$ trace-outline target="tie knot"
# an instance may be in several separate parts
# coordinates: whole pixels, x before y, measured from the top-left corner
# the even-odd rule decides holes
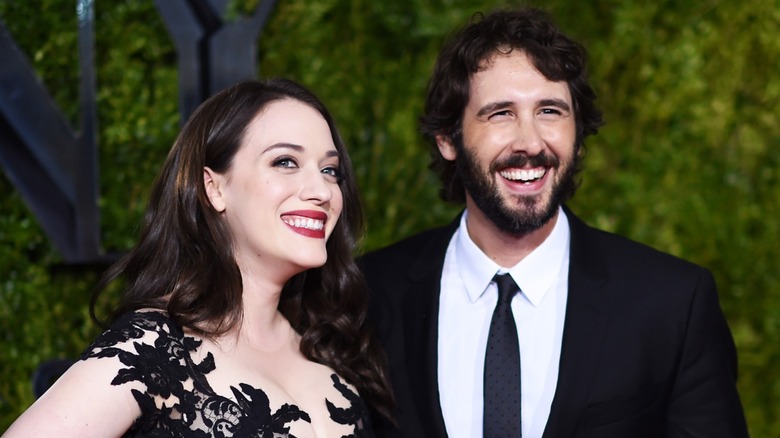
[[[496,282],[498,289],[498,303],[506,303],[510,302],[515,294],[519,291],[519,287],[508,273],[504,274],[498,275],[493,276],[493,281]]]

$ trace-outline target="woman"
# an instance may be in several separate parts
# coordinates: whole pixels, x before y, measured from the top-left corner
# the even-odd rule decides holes
[[[190,118],[172,148],[152,192],[140,241],[130,253],[108,271],[97,290],[101,291],[121,277],[124,291],[112,325],[51,388],[13,424],[5,436],[188,436],[317,437],[372,436],[365,400],[379,413],[389,417],[392,401],[380,353],[364,326],[366,299],[363,281],[351,257],[362,218],[354,175],[344,145],[327,110],[315,96],[292,81],[242,82],[208,99]]]

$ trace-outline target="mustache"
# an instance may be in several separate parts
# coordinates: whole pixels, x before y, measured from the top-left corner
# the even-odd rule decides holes
[[[511,167],[540,167],[557,168],[560,164],[560,160],[555,156],[542,152],[533,156],[525,154],[513,154],[506,158],[492,163],[490,167],[490,172],[495,172],[501,169]]]

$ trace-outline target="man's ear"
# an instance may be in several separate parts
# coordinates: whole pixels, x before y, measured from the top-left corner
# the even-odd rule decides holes
[[[207,195],[213,208],[218,212],[223,212],[227,206],[221,192],[221,185],[223,180],[222,176],[218,174],[208,167],[204,167],[204,174],[203,174],[205,189]]]
[[[450,136],[440,135],[436,135],[435,139],[439,150],[444,159],[450,161],[454,161],[457,156],[457,151],[452,141]]]

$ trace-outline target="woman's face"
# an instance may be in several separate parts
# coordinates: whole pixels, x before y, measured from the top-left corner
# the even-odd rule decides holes
[[[248,126],[242,144],[234,158],[230,169],[225,174],[217,174],[207,167],[204,171],[206,190],[213,207],[222,213],[233,235],[236,260],[243,273],[277,276],[282,283],[295,274],[309,268],[322,266],[327,259],[326,242],[335,226],[343,207],[343,198],[339,183],[339,154],[334,144],[328,124],[318,111],[299,101],[291,98],[270,103]]]

